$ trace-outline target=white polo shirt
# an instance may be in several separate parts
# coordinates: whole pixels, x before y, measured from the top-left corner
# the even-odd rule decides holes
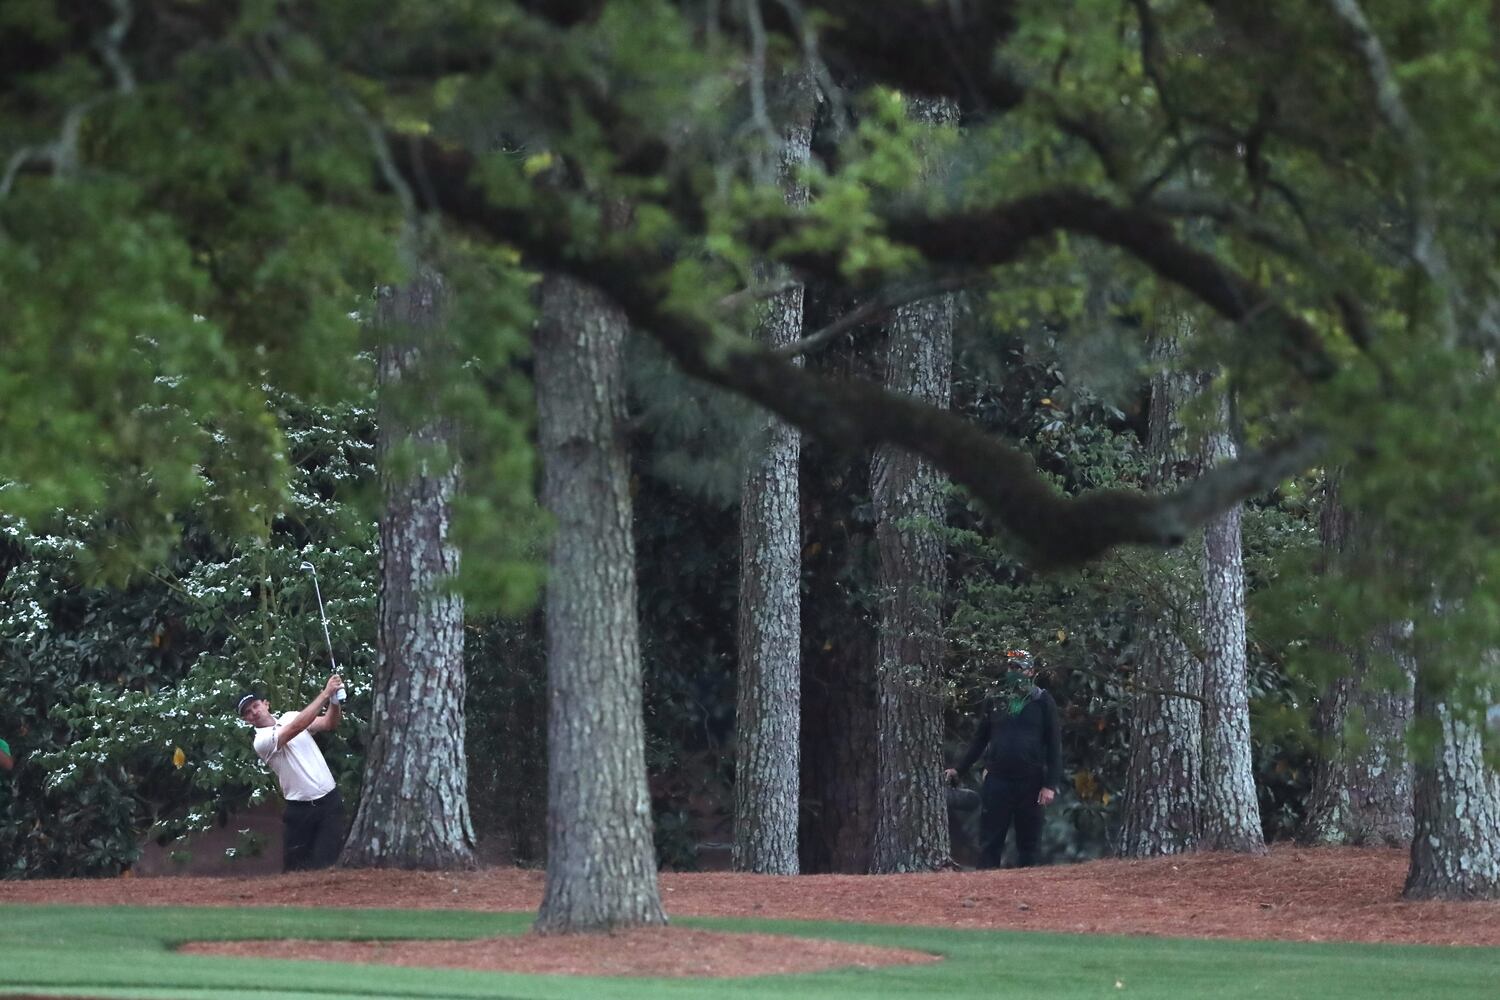
[[[310,801],[320,798],[335,788],[335,782],[312,735],[305,730],[287,741],[283,747],[277,748],[277,735],[282,727],[296,718],[298,712],[284,712],[273,726],[255,728],[253,747],[260,759],[270,767],[277,777],[285,798],[290,801]]]

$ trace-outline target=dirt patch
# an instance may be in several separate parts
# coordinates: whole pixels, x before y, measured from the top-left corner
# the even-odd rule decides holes
[[[661,897],[669,915],[804,919],[971,928],[1215,938],[1402,943],[1500,947],[1500,903],[1408,902],[1400,898],[1409,856],[1402,850],[1278,847],[1262,858],[1213,853],[1135,861],[1100,861],[1041,869],[882,876],[768,876],[727,873],[663,873]],[[534,911],[541,904],[544,876],[540,871],[494,868],[468,873],[428,873],[363,870],[233,878],[176,878],[0,882],[0,903],[358,907]],[[620,934],[614,938],[587,937],[591,958],[612,963],[645,952]],[[546,946],[546,938],[525,937],[519,947]],[[763,972],[777,949],[760,949]]]
[[[931,963],[941,958],[925,952],[788,936],[715,932],[674,927],[634,929],[607,934],[517,936],[470,940],[422,940],[339,942],[291,940],[277,941],[195,942],[178,949],[190,953],[248,957],[317,960],[526,973],[602,976],[720,978],[810,972],[841,968]]]

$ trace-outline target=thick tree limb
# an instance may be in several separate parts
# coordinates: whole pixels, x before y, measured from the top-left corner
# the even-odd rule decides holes
[[[687,373],[747,398],[809,433],[854,449],[890,443],[923,456],[976,496],[1027,549],[1038,566],[1085,563],[1120,543],[1174,546],[1216,512],[1271,487],[1309,462],[1316,443],[1301,441],[1281,445],[1221,467],[1174,494],[1159,497],[1124,490],[1099,491],[1072,498],[1061,495],[1038,472],[1028,453],[998,440],[963,418],[863,382],[834,380],[807,371],[750,340],[713,327],[705,317],[669,309],[662,291],[667,261],[638,254],[611,254],[602,249],[584,250],[565,228],[570,214],[547,202],[545,191],[526,209],[493,206],[470,174],[474,165],[469,155],[427,143],[421,160],[439,209],[450,218],[520,248],[534,267],[575,275],[610,294],[640,330],[654,337]],[[1210,276],[1207,285],[1229,308],[1247,309],[1264,298],[1174,240],[1164,269]],[[992,237],[1008,224],[990,219],[992,225],[964,233],[959,243],[991,257],[1011,243],[982,244],[982,232]],[[948,219],[929,230],[909,220],[902,231],[921,247],[934,249]],[[403,175],[414,168],[408,142],[390,144]],[[1033,236],[1059,223],[1044,211],[1045,223],[1009,227]],[[1143,226],[1138,239],[1160,238],[1160,231]],[[1158,252],[1119,236],[1135,252]],[[1190,255],[1185,262],[1172,263],[1170,254]],[[958,247],[939,255],[956,260]],[[1036,220],[1036,213],[1022,211],[1019,218]]]

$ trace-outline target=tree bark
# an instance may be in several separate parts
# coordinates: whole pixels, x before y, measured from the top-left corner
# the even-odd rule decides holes
[[[947,578],[945,545],[934,529],[945,521],[946,480],[932,465],[910,453],[883,445],[873,456],[871,476],[880,562],[879,585],[881,618],[877,648],[877,795],[875,840],[871,871],[881,873],[933,870],[951,863],[945,792],[942,784],[944,713],[941,682],[944,650],[942,607]],[[886,375],[887,388],[945,408],[950,402],[954,302],[946,295],[899,309],[891,326]]]
[[[1317,844],[1408,846],[1413,838],[1413,775],[1405,745],[1406,731],[1413,717],[1413,666],[1409,657],[1398,653],[1394,625],[1378,629],[1366,646],[1335,646],[1332,652],[1347,660],[1347,669],[1330,681],[1318,699],[1312,722],[1321,747],[1306,808],[1303,839]],[[1338,473],[1331,473],[1319,526],[1325,571],[1334,566],[1364,559],[1371,547],[1368,524],[1342,504]],[[1395,691],[1372,675],[1372,664],[1387,660],[1399,668],[1405,682]]]
[[[1203,848],[1258,854],[1266,852],[1255,783],[1250,729],[1244,569],[1241,530],[1242,507],[1235,506],[1209,521],[1205,527],[1203,566],[1203,730],[1204,734],[1202,828]],[[1207,435],[1203,449],[1204,467],[1235,458],[1236,449],[1228,427],[1228,399],[1221,402],[1217,428]]]
[[[1201,831],[1202,709],[1198,700],[1168,692],[1199,693],[1203,688],[1203,667],[1180,637],[1177,628],[1161,613],[1142,623],[1142,637],[1138,645],[1130,726],[1130,750],[1117,850],[1122,857],[1141,857],[1185,852],[1197,848]],[[1182,431],[1176,412],[1181,404],[1195,389],[1195,380],[1172,371],[1178,348],[1172,335],[1158,336],[1152,351],[1162,371],[1152,379],[1147,448],[1158,469],[1157,480],[1164,487],[1192,474],[1183,452]],[[1192,604],[1189,594],[1178,590],[1166,595],[1170,602],[1184,608]]]
[[[556,520],[546,600],[549,716],[548,847],[545,894],[535,926],[540,932],[571,932],[665,923],[656,876],[651,810],[646,777],[632,513],[622,432],[624,413],[622,351],[627,325],[622,313],[597,291],[573,279],[553,276],[543,281],[541,317],[534,343],[544,504]]]
[[[763,442],[748,464],[742,487],[740,527],[741,543],[737,629],[736,744],[734,835],[731,863],[736,870],[797,875],[800,774],[801,674],[801,620],[800,431],[769,414],[761,430]],[[806,204],[806,190],[796,176],[810,156],[813,91],[809,80],[791,82],[789,123],[782,152],[781,175],[789,205]],[[759,339],[773,348],[795,342],[803,331],[803,289],[799,284],[771,299],[758,329]]]
[[[380,396],[377,455],[384,506],[380,527],[380,587],[377,665],[366,768],[359,804],[340,859],[344,865],[430,869],[473,868],[475,838],[469,812],[464,713],[465,676],[462,597],[443,590],[443,583],[458,573],[460,552],[449,540],[451,508],[459,477],[452,425],[440,418],[416,416],[415,398],[432,372],[440,347],[443,282],[437,274],[423,269],[406,288],[381,290],[375,320],[384,337],[378,353]]]
[[[1442,735],[1432,760],[1416,764],[1414,788],[1414,835],[1404,895],[1412,899],[1500,899],[1500,776],[1484,761],[1481,731],[1455,716],[1451,709],[1431,695],[1419,675],[1414,706],[1418,717],[1433,720]]]

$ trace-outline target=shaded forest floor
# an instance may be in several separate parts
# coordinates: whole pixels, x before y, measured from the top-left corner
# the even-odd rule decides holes
[[[884,876],[766,876],[729,873],[663,873],[662,901],[670,916],[825,920],[942,927],[1181,937],[1456,945],[1500,947],[1500,903],[1405,902],[1400,896],[1409,856],[1400,850],[1279,846],[1263,857],[1205,854],[1135,861],[1108,860],[1039,869]],[[533,911],[544,890],[541,871],[492,868],[469,873],[425,873],[365,870],[234,878],[134,878],[0,882],[0,903],[353,907]],[[649,948],[627,934],[569,944],[577,939],[526,937],[498,967],[494,948],[482,962],[486,968],[604,974],[705,974],[716,937],[724,941],[720,976],[855,964],[883,964],[877,955],[813,955],[804,965],[765,965],[781,956],[762,941],[733,942],[738,936],[672,928],[655,932]],[[424,964],[422,955],[403,946],[370,949],[369,960]],[[443,961],[434,951],[429,964],[474,964],[460,957]],[[633,968],[634,959],[653,960],[652,968]]]

